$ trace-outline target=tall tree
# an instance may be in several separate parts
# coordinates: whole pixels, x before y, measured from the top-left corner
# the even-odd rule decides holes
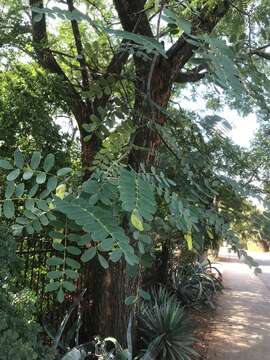
[[[82,165],[85,171],[85,178],[89,177],[94,160],[113,127],[117,126],[117,122],[108,125],[108,121],[112,114],[110,107],[112,102],[116,108],[117,98],[123,94],[129,108],[125,118],[132,117],[132,124],[135,131],[130,138],[130,150],[127,164],[137,172],[142,162],[150,167],[157,159],[158,150],[163,140],[158,128],[164,126],[168,121],[167,111],[178,84],[184,85],[206,79],[216,86],[224,87],[225,83],[229,80],[234,88],[241,92],[243,84],[230,59],[235,56],[225,42],[209,35],[214,31],[218,31],[218,26],[228,13],[236,19],[240,17],[244,1],[218,0],[169,1],[123,0],[113,0],[107,7],[103,1],[95,3],[89,0],[75,1],[71,0],[59,1],[63,9],[55,11],[63,17],[70,19],[69,27],[60,39],[55,30],[50,31],[50,19],[47,14],[54,10],[44,9],[44,2],[40,0],[30,0],[27,9],[31,14],[31,25],[19,20],[20,29],[14,27],[12,36],[13,44],[7,36],[2,41],[2,46],[9,43],[14,46],[25,49],[44,69],[55,76],[61,84],[62,91],[61,96],[75,119],[80,133]],[[91,332],[106,335],[113,335],[123,339],[128,319],[128,310],[124,307],[123,299],[130,289],[138,285],[138,279],[128,280],[123,263],[110,270],[103,271],[94,261],[88,271],[87,281],[90,297],[88,305]],[[25,37],[23,43],[18,34],[22,27],[27,33],[31,27],[32,41]],[[79,10],[85,9],[91,32],[79,20],[85,18]],[[219,30],[219,35],[225,35],[229,31],[224,22]],[[112,34],[116,36],[111,40],[108,34]],[[119,42],[117,37],[123,37],[123,42]],[[243,32],[249,24],[244,24]],[[94,40],[89,40],[90,34]],[[257,2],[247,1],[252,4]]]

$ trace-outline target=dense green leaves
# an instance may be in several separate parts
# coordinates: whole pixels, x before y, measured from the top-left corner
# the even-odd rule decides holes
[[[131,219],[132,224],[139,230],[143,231],[143,218],[146,220],[151,221],[156,210],[156,203],[155,199],[154,188],[151,183],[144,180],[141,176],[136,174],[135,172],[122,169],[120,175],[119,184],[120,194],[120,198],[122,202],[123,209],[127,211],[132,212]]]
[[[49,235],[52,239],[52,246],[55,252],[47,262],[50,269],[48,276],[51,281],[48,286],[48,291],[57,292],[59,301],[63,301],[65,291],[74,291],[76,286],[75,282],[78,278],[81,264],[96,259],[100,266],[107,270],[111,264],[124,259],[130,270],[129,274],[133,277],[140,262],[146,267],[151,266],[151,255],[154,243],[147,232],[151,230],[150,224],[158,210],[156,200],[157,195],[162,203],[163,209],[167,209],[167,219],[170,225],[162,224],[167,232],[171,227],[182,233],[189,250],[197,249],[201,246],[198,239],[198,225],[201,220],[208,222],[208,226],[215,226],[215,231],[227,236],[224,222],[216,212],[205,210],[193,205],[180,197],[177,193],[171,191],[171,187],[176,187],[177,183],[165,177],[162,171],[159,175],[153,167],[148,175],[144,168],[142,173],[137,173],[120,166],[114,174],[114,179],[109,177],[93,178],[84,183],[78,194],[68,194],[66,184],[60,181],[71,172],[71,168],[63,168],[57,171],[57,175],[51,173],[55,161],[54,156],[47,156],[43,162],[41,153],[34,152],[29,165],[24,159],[24,155],[17,151],[15,166],[10,173],[9,166],[4,163],[8,176],[1,208],[4,216],[8,221],[13,221],[12,227],[14,234],[21,235],[24,231],[30,235],[41,232],[45,228],[52,225],[55,230],[50,231]],[[202,185],[195,184],[196,190],[206,194],[207,200],[217,193],[205,178]],[[145,299],[149,298],[148,294],[141,289],[137,295]],[[130,218],[130,222],[123,227],[127,214]],[[76,225],[76,231],[69,229],[72,224]],[[237,245],[237,240],[233,239],[233,243]],[[18,177],[21,182],[17,184]],[[134,233],[132,238],[130,230]],[[208,234],[212,233],[208,228]],[[56,196],[52,195],[56,191]]]

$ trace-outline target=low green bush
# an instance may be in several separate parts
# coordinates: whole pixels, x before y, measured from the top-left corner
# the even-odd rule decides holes
[[[144,360],[156,359],[177,360],[189,360],[192,356],[196,356],[197,354],[193,347],[193,345],[196,340],[193,335],[194,326],[183,308],[179,303],[175,295],[171,293],[166,289],[162,287],[151,289],[151,300],[142,304],[139,317],[139,323],[140,335],[145,346],[140,358]]]
[[[208,260],[200,263],[196,261],[192,263],[187,263],[179,266],[171,272],[171,280],[172,288],[176,295],[178,300],[182,305],[196,308],[200,308],[204,306],[210,306],[211,308],[215,308],[214,299],[214,295],[223,288],[222,283],[222,276],[218,269],[212,265],[210,261]]]

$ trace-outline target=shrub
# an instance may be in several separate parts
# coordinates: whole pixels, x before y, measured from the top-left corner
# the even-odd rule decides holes
[[[213,298],[216,293],[222,289],[222,276],[217,268],[213,267],[208,260],[201,263],[199,262],[195,262],[179,266],[178,268],[173,271],[171,277],[172,283],[172,287],[178,299],[182,305],[189,306],[196,308],[199,308],[205,305],[215,309]]]
[[[192,355],[198,355],[193,348],[194,341],[193,332],[194,328],[190,320],[185,313],[184,308],[180,305],[175,296],[163,287],[159,287],[151,290],[151,301],[143,303],[140,310],[139,321],[140,334],[145,345],[141,358],[145,360],[149,360],[154,358],[172,360],[186,360],[190,359]]]

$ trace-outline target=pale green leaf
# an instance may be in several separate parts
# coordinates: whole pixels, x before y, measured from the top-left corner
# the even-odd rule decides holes
[[[20,174],[20,169],[16,169],[12,171],[8,174],[7,179],[9,181],[13,181],[17,179],[17,178]]]
[[[144,230],[143,221],[142,217],[140,215],[136,209],[134,209],[131,216],[131,222],[134,227],[140,231],[143,231]]]
[[[28,168],[23,174],[23,178],[24,180],[28,180],[31,179],[34,173],[32,169]]]
[[[41,159],[41,153],[37,151],[33,152],[30,165],[32,169],[37,169],[39,166]]]
[[[46,181],[46,173],[44,172],[39,172],[36,177],[36,183],[39,184],[44,184]]]
[[[5,200],[3,204],[3,213],[6,218],[9,219],[13,218],[15,214],[15,207],[13,201],[9,199],[10,200]]]
[[[7,160],[1,159],[0,160],[0,168],[4,169],[5,170],[12,170],[13,168],[13,167]]]
[[[132,305],[136,303],[137,299],[137,297],[135,296],[130,296],[125,299],[125,304],[128,305]]]
[[[43,164],[43,168],[46,173],[50,171],[53,167],[55,162],[55,155],[53,154],[48,154],[45,159]]]
[[[59,169],[57,172],[57,176],[61,177],[66,175],[70,173],[72,170],[71,168],[67,167],[65,168]]]

